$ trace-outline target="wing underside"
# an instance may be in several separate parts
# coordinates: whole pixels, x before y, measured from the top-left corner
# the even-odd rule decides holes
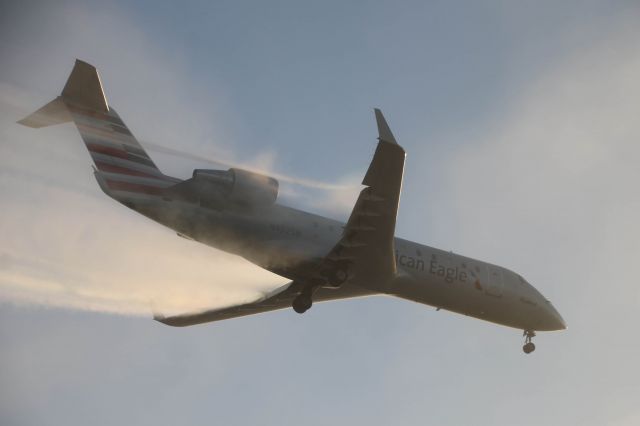
[[[293,301],[301,291],[303,285],[296,282],[291,282],[276,289],[262,297],[252,302],[194,313],[166,317],[161,315],[155,315],[154,319],[167,325],[181,327],[223,320],[273,311],[291,307]],[[376,293],[353,285],[345,285],[337,289],[319,289],[314,296],[314,300],[318,302],[368,296]]]

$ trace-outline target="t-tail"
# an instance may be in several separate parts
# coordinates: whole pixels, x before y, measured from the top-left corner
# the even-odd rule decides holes
[[[33,128],[38,128],[73,121],[79,131],[96,167],[96,177],[102,189],[109,195],[119,200],[161,195],[167,187],[175,184],[177,180],[163,174],[135,138],[114,109],[110,107],[105,96],[97,69],[86,62],[76,60],[74,67],[65,85],[61,95],[18,123]]]

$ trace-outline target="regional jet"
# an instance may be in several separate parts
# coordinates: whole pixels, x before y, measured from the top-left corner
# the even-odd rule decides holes
[[[535,350],[532,340],[536,331],[564,330],[566,326],[562,317],[549,301],[520,275],[506,268],[394,237],[406,152],[397,142],[380,110],[374,109],[379,136],[375,153],[362,182],[362,189],[346,223],[289,207],[278,202],[279,182],[272,177],[239,168],[224,170],[196,169],[188,180],[181,180],[162,173],[107,100],[96,67],[77,59],[60,96],[18,123],[37,128],[73,121],[93,160],[95,178],[104,193],[125,206],[173,230],[179,235],[241,257],[291,281],[250,303],[172,316],[155,315],[156,320],[167,325],[181,327],[267,312],[290,307],[297,313],[304,313],[317,302],[377,295],[389,295],[510,327],[523,330],[525,354]]]

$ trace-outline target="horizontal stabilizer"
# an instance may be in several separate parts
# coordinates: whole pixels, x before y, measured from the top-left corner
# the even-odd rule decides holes
[[[18,123],[31,128],[39,128],[63,123],[71,121],[71,117],[63,101],[58,97],[27,117],[17,122]]]

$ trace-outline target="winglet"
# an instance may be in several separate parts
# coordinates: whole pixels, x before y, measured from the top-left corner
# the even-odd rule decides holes
[[[403,172],[405,156],[405,151],[397,142],[392,134],[386,121],[380,110],[376,108],[375,113],[379,135],[379,141],[376,151],[365,176],[362,183],[367,186],[375,186],[378,193],[385,194],[395,194],[394,197],[399,196]]]
[[[398,144],[394,137],[380,109],[376,108],[374,110],[378,129],[379,135],[379,140],[394,144]]]

